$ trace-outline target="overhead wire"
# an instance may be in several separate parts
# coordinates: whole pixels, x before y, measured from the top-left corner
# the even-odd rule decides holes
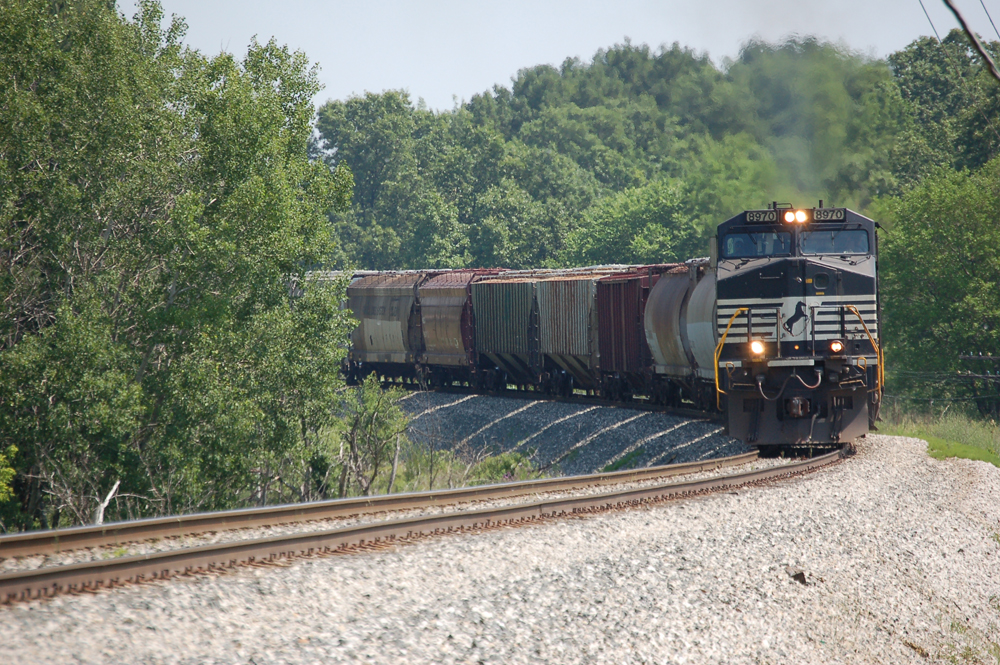
[[[963,30],[975,48],[986,64],[990,72],[997,81],[1000,82],[1000,71],[979,39],[969,26],[962,15],[954,4],[952,0],[942,0],[954,15],[959,22]]]
[[[918,1],[946,58],[966,89],[966,93],[976,102],[976,106],[985,121],[1000,142],[1000,134],[989,118],[983,110],[978,95],[971,94],[968,89],[968,83],[957,65],[952,59],[951,55],[947,48],[943,43],[935,26],[924,4],[923,0]],[[964,20],[952,6],[949,0],[944,0],[945,4],[952,10],[959,19],[965,30],[965,25]],[[972,34],[966,28],[966,34]],[[992,65],[992,60],[988,61]]]
[[[997,27],[994,22],[985,4],[984,0],[979,0],[994,30],[995,34],[997,34],[998,39],[1000,39],[1000,31],[998,31]]]

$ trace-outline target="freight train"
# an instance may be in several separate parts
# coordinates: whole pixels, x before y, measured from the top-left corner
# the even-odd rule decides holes
[[[561,270],[462,269],[356,273],[347,289],[347,305],[357,320],[344,370],[350,382],[374,372],[387,379],[414,383],[425,389],[461,384],[491,394],[517,389],[558,396],[587,394],[617,401],[640,399],[666,407],[722,412],[730,435],[757,446],[833,446],[850,440],[874,427],[881,399],[883,362],[880,344],[876,222],[848,209],[821,206],[800,210],[776,203],[767,209],[744,211],[721,224],[711,242],[710,256],[673,264],[596,266]]]

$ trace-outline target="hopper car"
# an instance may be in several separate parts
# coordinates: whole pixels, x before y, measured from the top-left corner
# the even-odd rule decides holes
[[[639,399],[664,407],[722,413],[729,435],[756,446],[836,446],[873,429],[881,400],[883,363],[880,345],[876,222],[846,208],[823,207],[802,209],[776,203],[765,210],[747,210],[720,224],[708,257],[658,265],[610,265],[558,270],[473,269],[398,271],[356,274],[347,289],[347,304],[358,321],[344,368],[350,382],[374,372],[385,379],[414,383],[425,389],[461,385],[492,394],[519,389],[553,396],[590,395],[621,402]]]

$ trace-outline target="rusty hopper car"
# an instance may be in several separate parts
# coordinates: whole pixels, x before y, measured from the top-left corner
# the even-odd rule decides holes
[[[542,275],[536,285],[540,366],[539,382],[549,393],[568,395],[576,388],[593,391],[601,388],[602,362],[600,351],[600,329],[596,299],[597,286],[601,278],[631,267],[619,266],[597,267],[563,271]]]
[[[599,330],[601,393],[603,397],[613,400],[629,400],[635,395],[646,395],[655,403],[679,406],[679,392],[676,403],[672,401],[670,392],[666,387],[652,382],[652,357],[646,339],[644,320],[646,306],[650,290],[657,282],[662,274],[674,268],[682,268],[683,264],[663,264],[642,267],[604,277],[598,281],[596,292],[597,319]]]
[[[497,274],[500,270],[454,270],[432,277],[418,286],[421,323],[424,343],[423,352],[418,358],[418,378],[422,387],[439,387],[456,381],[476,385],[478,381],[478,356],[475,337],[475,318],[472,303],[472,283],[477,277]]]
[[[844,208],[793,209],[775,204],[770,209],[743,212],[719,226],[710,258],[652,266],[602,266],[563,270],[510,271],[494,269],[363,274],[348,286],[348,305],[359,320],[345,367],[351,380],[372,372],[437,388],[457,383],[496,393],[512,387],[560,395],[585,393],[619,401],[643,396],[648,402],[703,411],[724,411],[729,435],[759,446],[831,446],[864,433],[874,424],[881,399],[883,362],[879,337],[876,224],[871,220]]]
[[[535,383],[538,351],[537,328],[537,309],[535,305],[535,280],[523,277],[508,277],[505,273],[494,277],[475,281],[472,285],[473,308],[476,316],[475,340],[482,368],[482,387],[488,390],[504,390],[508,384],[529,385]]]
[[[403,272],[368,275],[354,280],[347,288],[348,306],[360,323],[352,334],[352,347],[347,358],[347,375],[353,379],[361,372],[375,371],[385,376],[412,378],[416,377],[416,364],[418,357],[424,350],[418,286],[436,273],[422,272]]]
[[[562,270],[507,271],[497,275],[478,279],[472,283],[473,308],[476,318],[476,344],[479,354],[479,370],[485,389],[500,390],[511,384],[532,387],[550,394],[571,395],[575,389],[598,391],[601,384],[599,337],[595,297],[597,282],[603,277],[636,267],[614,265]]]

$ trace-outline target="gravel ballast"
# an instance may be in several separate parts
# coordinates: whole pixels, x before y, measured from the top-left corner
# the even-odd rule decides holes
[[[722,434],[721,422],[681,417],[658,412],[616,407],[480,395],[459,395],[447,393],[419,392],[406,396],[400,404],[411,418],[407,435],[413,440],[440,449],[461,450],[516,451],[529,455],[536,466],[558,475],[573,475],[595,473],[629,453],[637,451],[625,468],[678,463],[742,454],[751,450],[750,446]]]
[[[1000,470],[983,462],[929,459],[923,441],[874,435],[860,444],[858,455],[834,467],[780,483],[640,509],[428,540],[412,545],[349,556],[321,557],[209,576],[0,607],[0,638],[10,662],[207,663],[478,663],[855,663],[998,662],[1000,647]]]
[[[0,549],[0,574],[20,570],[30,570],[137,555],[142,555],[213,544],[340,528],[381,521],[447,513],[490,509],[517,504],[628,490],[657,485],[688,482],[724,475],[731,475],[791,463],[791,458],[759,458],[749,463],[676,476],[613,484],[539,492],[493,499],[481,499],[420,508],[384,511],[267,526],[229,529],[173,537],[141,540],[100,547],[78,548],[40,555],[4,559]]]

